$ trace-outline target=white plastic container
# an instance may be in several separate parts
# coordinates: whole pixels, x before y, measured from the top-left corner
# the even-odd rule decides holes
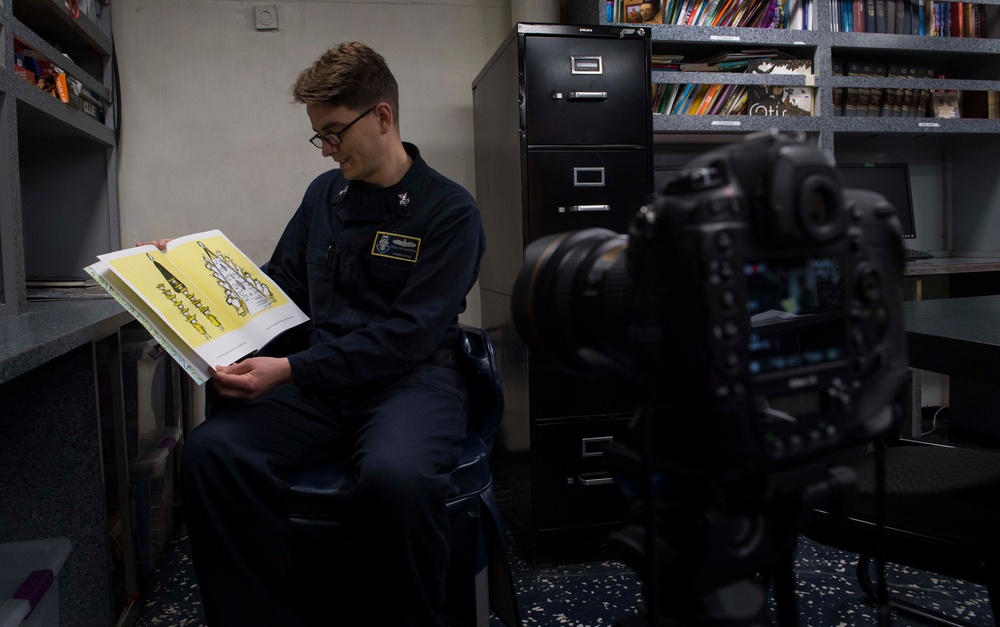
[[[166,543],[172,530],[173,496],[173,482],[176,451],[182,437],[181,428],[167,428],[162,431],[157,444],[146,453],[141,460],[130,463],[130,474],[135,494],[136,534],[136,546],[140,572],[146,574],[151,572],[161,551]]]
[[[71,550],[71,543],[66,537],[0,544],[0,627],[59,627],[59,602],[58,598],[59,574]]]

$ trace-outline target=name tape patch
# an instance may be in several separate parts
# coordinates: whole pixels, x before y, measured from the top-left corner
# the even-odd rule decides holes
[[[380,231],[376,233],[371,253],[371,255],[402,260],[413,263],[417,261],[421,240],[420,238]]]

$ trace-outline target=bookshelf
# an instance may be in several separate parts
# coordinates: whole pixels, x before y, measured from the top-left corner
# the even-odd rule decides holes
[[[116,143],[112,87],[112,43],[109,8],[98,0],[78,4],[94,8],[75,17],[64,0],[1,0],[0,5],[0,31],[3,43],[3,61],[0,66],[0,143],[11,165],[0,177],[0,316],[25,314],[28,310],[26,278],[87,278],[82,269],[98,253],[119,248],[116,172]],[[103,120],[92,117],[82,108],[64,102],[32,84],[15,70],[15,45],[29,47],[33,57],[49,61],[79,82],[84,92],[104,110]]]
[[[28,301],[29,278],[86,279],[83,269],[99,253],[120,248],[119,235],[113,45],[108,0],[78,0],[72,10],[67,0],[0,0],[0,151],[8,155],[8,166],[0,174],[0,407],[4,407],[0,421],[0,500],[12,506],[0,509],[0,542],[65,536],[73,543],[70,557],[60,576],[60,625],[126,625],[135,622],[138,610],[132,507],[120,508],[120,519],[112,515],[113,502],[130,502],[120,328],[133,319],[113,300]],[[36,69],[44,74],[47,62],[60,67],[79,87],[67,80],[66,102],[37,86]],[[115,519],[123,532],[113,532]]]
[[[834,92],[854,88],[949,90],[964,92],[1000,92],[1000,49],[996,38],[967,38],[836,31],[830,2],[813,0],[814,28],[810,30],[716,27],[663,24],[644,25],[651,30],[652,53],[683,53],[686,59],[697,60],[727,49],[773,48],[813,62],[813,76],[739,74],[723,72],[651,71],[651,83],[730,83],[748,85],[810,85],[814,87],[814,115],[806,117],[754,117],[743,115],[653,115],[655,161],[677,167],[717,143],[732,141],[746,133],[773,128],[807,133],[827,156],[845,162],[909,162],[914,180],[914,200],[918,228],[913,247],[934,252],[938,257],[962,259],[962,263],[943,265],[958,272],[991,271],[1000,257],[1000,184],[994,172],[983,169],[1000,155],[1000,119],[977,118],[885,117],[850,117],[834,112]],[[900,78],[838,75],[834,71],[835,64],[857,59],[882,64],[899,63],[926,67],[947,78]],[[607,25],[604,1],[569,3],[569,21]],[[1000,0],[984,0],[975,4],[996,7]]]

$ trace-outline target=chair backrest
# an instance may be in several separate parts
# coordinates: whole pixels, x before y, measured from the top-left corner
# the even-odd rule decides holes
[[[470,406],[469,428],[478,433],[490,451],[503,415],[504,407],[504,397],[494,349],[488,333],[483,329],[466,325],[459,325],[462,332],[456,351],[467,382]]]

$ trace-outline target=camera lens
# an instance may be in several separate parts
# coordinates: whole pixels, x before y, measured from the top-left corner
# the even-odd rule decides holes
[[[627,301],[632,288],[626,265],[627,236],[604,229],[587,229],[580,231],[544,237],[531,243],[525,251],[525,263],[515,282],[512,297],[512,315],[518,330],[531,346],[539,348],[554,362],[572,370],[593,374],[595,364],[608,360],[617,361],[625,350],[624,341],[627,325]]]

